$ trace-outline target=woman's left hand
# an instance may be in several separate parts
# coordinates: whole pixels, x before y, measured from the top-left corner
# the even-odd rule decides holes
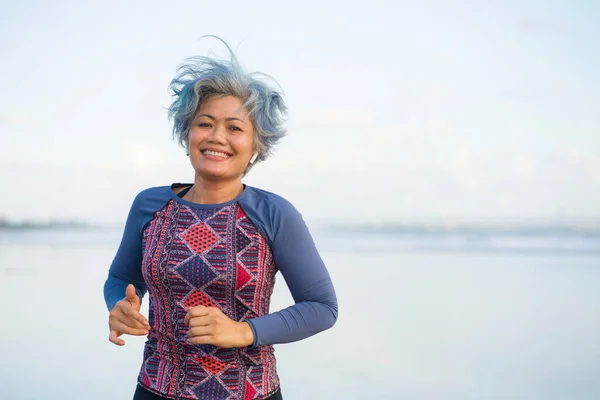
[[[252,345],[254,341],[254,337],[250,325],[246,322],[238,322],[231,319],[218,308],[214,307],[197,306],[188,309],[184,321],[190,328],[187,334],[189,342],[196,345],[207,344],[225,348],[244,347]]]

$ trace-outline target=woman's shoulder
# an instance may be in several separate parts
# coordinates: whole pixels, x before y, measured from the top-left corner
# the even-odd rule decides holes
[[[271,246],[279,245],[288,238],[293,237],[302,237],[307,230],[307,228],[302,215],[289,200],[278,194],[254,187],[247,187],[245,195],[241,205],[247,215],[259,228],[263,233]]]
[[[259,188],[246,185],[247,195],[243,197],[246,202],[251,204],[253,203],[261,207],[267,206],[272,211],[296,212],[296,210],[292,203],[281,195]]]
[[[263,226],[269,238],[274,238],[279,231],[286,230],[294,230],[298,228],[303,228],[305,224],[302,215],[291,202],[282,196],[265,190],[253,187],[247,187],[248,192],[241,205],[251,219]]]

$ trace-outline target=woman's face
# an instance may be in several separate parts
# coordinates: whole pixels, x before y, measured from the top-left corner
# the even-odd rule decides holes
[[[217,179],[228,180],[241,179],[243,173],[248,165],[253,153],[254,143],[254,126],[240,99],[234,96],[221,96],[209,98],[203,101],[198,109],[189,129],[189,156],[196,173],[206,179],[213,180]]]

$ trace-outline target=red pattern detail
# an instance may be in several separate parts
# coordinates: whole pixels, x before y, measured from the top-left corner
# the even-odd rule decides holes
[[[199,224],[194,225],[186,232],[182,236],[184,240],[188,243],[194,252],[198,253],[202,253],[206,251],[212,247],[219,239],[207,225],[201,222],[197,223]]]
[[[248,282],[251,278],[250,274],[246,271],[240,263],[237,263],[237,273],[236,286],[236,290],[240,289],[243,286]]]
[[[251,400],[255,398],[256,392],[256,391],[249,381],[246,381],[246,388],[245,393],[244,400]]]
[[[186,307],[195,307],[201,305],[207,307],[216,307],[215,303],[204,293],[198,290],[196,290],[190,294],[182,304]]]
[[[202,366],[205,369],[211,374],[214,375],[221,373],[227,366],[226,364],[212,357],[202,357],[196,359]]]
[[[239,220],[240,219],[246,216],[246,215],[242,208],[240,207],[238,207],[237,214],[236,218]]]
[[[143,376],[142,384],[147,387],[150,386],[151,382],[147,374],[144,373]]]

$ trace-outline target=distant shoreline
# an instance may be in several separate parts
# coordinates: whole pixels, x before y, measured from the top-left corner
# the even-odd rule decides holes
[[[578,223],[523,223],[519,224],[511,223],[449,223],[445,224],[409,223],[381,223],[377,224],[359,223],[352,223],[348,224],[340,223],[327,224],[322,226],[325,231],[355,234],[385,234],[390,235],[423,234],[454,234],[479,235],[483,234],[494,235],[520,235],[527,236],[564,234],[569,235],[600,236],[600,222]]]
[[[508,235],[527,236],[550,235],[567,235],[600,236],[600,221],[574,222],[524,222],[520,223],[508,222],[473,223],[429,223],[389,222],[385,223],[351,222],[338,222],[315,221],[311,225],[315,231],[335,233],[354,234],[383,234],[392,236],[417,234],[440,235],[456,234],[471,235]],[[32,220],[16,221],[10,221],[0,218],[0,231],[40,231],[63,230],[107,230],[122,229],[122,226],[111,224],[107,225],[74,220],[61,220],[39,221]]]
[[[78,221],[50,221],[46,222],[34,221],[24,221],[14,222],[0,219],[0,231],[37,230],[45,230],[80,229],[84,230],[101,228],[101,227],[87,223]]]

